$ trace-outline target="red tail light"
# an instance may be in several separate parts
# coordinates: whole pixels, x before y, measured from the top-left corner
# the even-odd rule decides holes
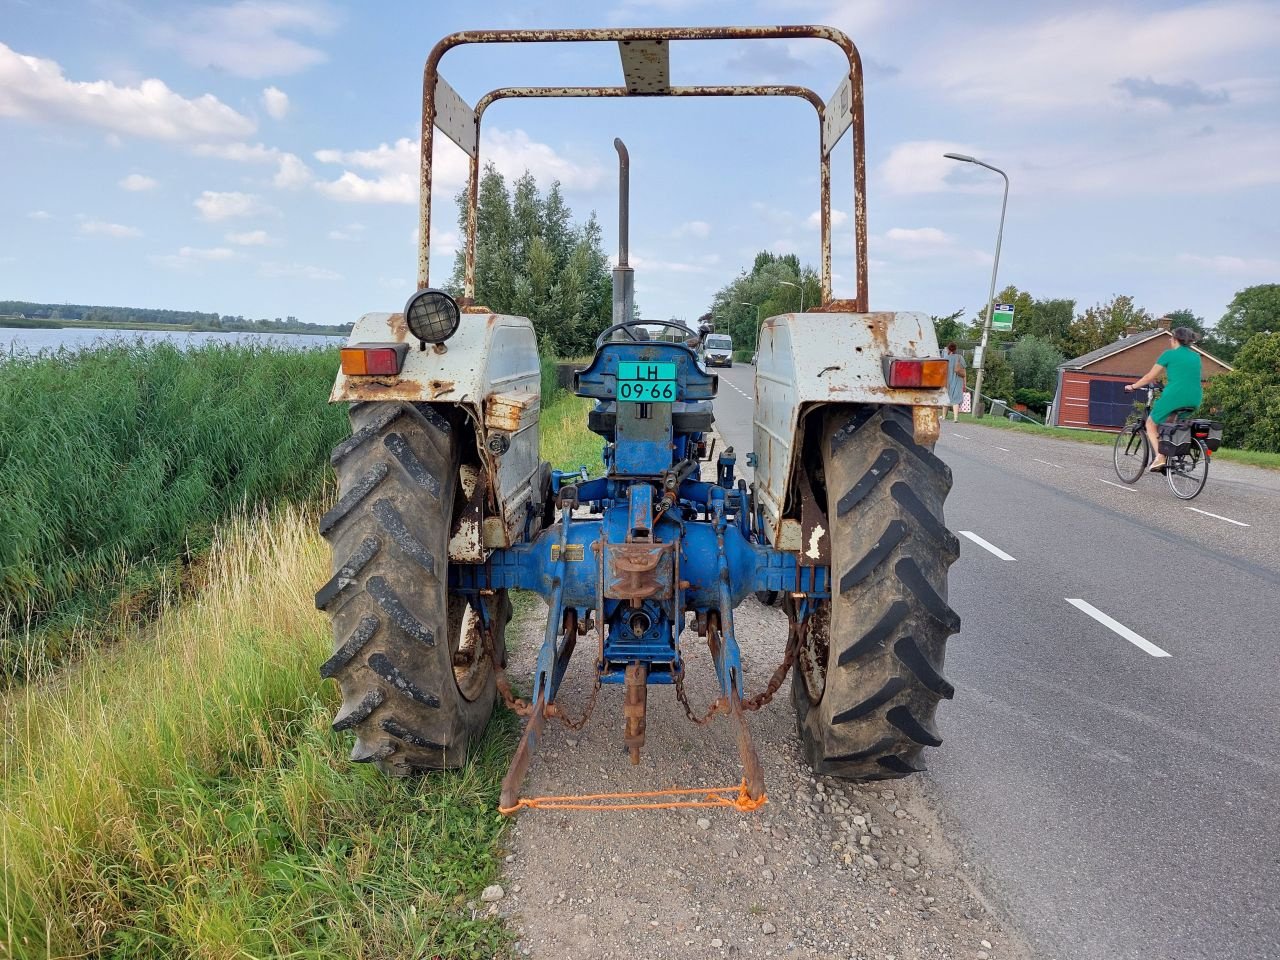
[[[358,343],[342,348],[340,352],[342,373],[349,376],[377,375],[392,376],[400,374],[408,347],[405,343]]]
[[[887,382],[889,386],[895,388],[936,388],[946,386],[948,361],[941,359],[926,359],[909,358],[888,360]]]

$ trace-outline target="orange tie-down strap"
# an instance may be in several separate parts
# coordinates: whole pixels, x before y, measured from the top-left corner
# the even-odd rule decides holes
[[[757,799],[750,798],[745,780],[736,787],[696,788],[674,788],[661,791],[521,798],[511,807],[498,807],[502,815],[512,815],[523,809],[566,810],[639,810],[697,808],[730,808],[745,812],[755,811],[767,802],[767,796],[763,794]],[[613,802],[677,796],[687,796],[700,798],[637,803],[633,802]]]

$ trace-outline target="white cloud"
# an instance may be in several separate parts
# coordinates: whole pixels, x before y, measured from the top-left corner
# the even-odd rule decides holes
[[[235,233],[226,233],[225,238],[228,242],[242,246],[261,246],[273,242],[271,237],[263,230],[257,230]]]
[[[36,220],[46,220],[51,219],[51,214],[43,210],[35,210],[30,212],[26,215],[29,219]]]
[[[973,148],[947,141],[931,141],[905,141],[894,146],[880,168],[880,176],[887,189],[898,194],[910,194],[940,192],[953,188],[948,179],[958,168],[972,166],[967,164],[944,158],[944,153],[952,152],[970,155],[977,153]]]
[[[1280,273],[1280,259],[1260,257],[1242,257],[1227,255],[1218,255],[1208,256],[1184,253],[1176,257],[1179,263],[1202,268],[1225,275],[1255,277],[1262,279],[1272,279]]]
[[[981,104],[1039,110],[1109,105],[1131,108],[1134,98],[1116,83],[1127,78],[1149,78],[1164,84],[1180,84],[1191,78],[1210,88],[1232,91],[1233,82],[1241,78],[1242,61],[1249,56],[1270,57],[1280,40],[1280,5],[1248,1],[1192,4],[1172,9],[1141,11],[1119,5],[1099,6],[1023,23],[1005,22],[964,32],[948,31],[944,42],[920,50],[917,64],[906,72],[915,82],[958,99]],[[990,54],[974,56],[974,51],[986,51]]]
[[[654,259],[632,252],[629,256],[629,263],[633,268],[654,274],[669,273],[694,274],[705,274],[710,272],[709,268],[705,265],[680,261],[667,261]]]
[[[710,224],[701,220],[694,220],[683,223],[672,231],[672,236],[679,238],[688,236],[703,239],[707,238],[711,232]]]
[[[284,189],[293,189],[305,186],[311,182],[313,176],[311,171],[302,160],[292,153],[286,153],[281,155],[277,172],[272,181],[274,186]]]
[[[349,151],[331,149],[319,150],[314,155],[318,162],[355,168],[346,170],[337,179],[317,182],[317,188],[334,199],[351,202],[396,203],[417,203],[419,198],[419,141],[401,138],[393,144],[383,143],[374,149]],[[593,160],[578,162],[564,157],[549,145],[532,140],[523,130],[506,131],[492,129],[482,134],[481,157],[486,163],[491,161],[508,180],[521,176],[527,169],[544,188],[556,179],[578,190],[590,190],[599,185],[604,176],[604,169]],[[439,137],[433,163],[433,187],[443,191],[455,191],[465,183],[468,170],[467,156]]]
[[[259,275],[266,278],[298,278],[302,279],[327,281],[343,279],[342,275],[332,270],[305,264],[265,262],[260,265]]]
[[[140,192],[150,190],[154,188],[158,185],[158,181],[151,177],[135,173],[127,176],[119,181],[118,186],[127,191],[134,192]]]
[[[833,208],[830,213],[831,219],[831,225],[833,229],[840,226],[848,219],[848,215],[845,211]],[[821,224],[820,210],[815,210],[808,217],[806,221],[807,226],[813,229],[819,229]]]
[[[234,250],[226,247],[204,248],[198,248],[190,246],[182,246],[176,254],[156,255],[150,258],[152,262],[167,268],[181,270],[190,269],[200,264],[214,262],[223,262],[235,259],[241,255]]]
[[[235,217],[249,216],[266,212],[268,208],[264,206],[256,195],[234,192],[226,192],[205,191],[194,203],[202,218],[208,221],[218,221]]]
[[[255,144],[239,142],[223,144],[199,144],[192,149],[197,156],[215,157],[241,163],[277,163],[277,171],[272,180],[273,185],[279,188],[291,189],[307,185],[312,179],[312,173],[303,161],[295,155],[261,143]]]
[[[933,227],[905,228],[896,227],[887,230],[883,236],[872,238],[871,244],[880,255],[886,253],[896,260],[918,260],[942,258],[968,263],[991,263],[991,254],[959,246],[954,238],[939,228]]]
[[[267,112],[273,119],[280,120],[286,116],[290,107],[289,97],[286,93],[273,86],[269,86],[263,90],[262,95],[263,104]]]
[[[366,229],[364,225],[359,223],[352,223],[338,229],[330,230],[327,235],[329,240],[354,242],[361,239]]]
[[[118,238],[134,238],[142,236],[142,231],[137,228],[124,225],[95,220],[86,220],[79,225],[79,233],[86,235],[100,235]]]
[[[72,81],[63,76],[61,65],[52,60],[22,55],[0,42],[0,116],[63,121],[99,127],[117,134],[169,141],[242,137],[254,131],[255,123],[209,94],[193,99],[183,98],[159,79],[144,79],[136,86],[121,86],[109,81]]]
[[[293,38],[290,34],[320,35],[329,33],[336,25],[336,18],[328,7],[315,3],[294,3],[281,0],[240,0],[229,5],[197,8],[181,23],[155,28],[152,38],[157,45],[178,51],[193,66],[215,69],[238,77],[255,78],[296,73],[328,59],[323,51]]]

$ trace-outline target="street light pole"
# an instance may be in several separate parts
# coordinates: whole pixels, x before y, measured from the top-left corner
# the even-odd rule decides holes
[[[997,275],[1009,185],[1008,177],[1003,170],[970,156],[956,153],[945,153],[943,157],[963,162],[973,163],[998,173],[1004,180],[1004,190],[988,300],[988,309],[984,324],[977,370],[972,414],[976,419],[981,413],[983,375],[992,320]]]
[[[789,286],[799,290],[800,300],[800,313],[804,312],[803,306],[804,302],[804,290],[802,285],[798,285],[794,283],[786,281],[779,281],[779,284]]]

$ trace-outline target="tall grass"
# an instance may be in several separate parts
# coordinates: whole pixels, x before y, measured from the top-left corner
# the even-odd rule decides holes
[[[59,660],[86,625],[90,634],[105,623],[127,622],[153,607],[158,584],[178,582],[186,565],[206,547],[214,524],[233,512],[271,498],[305,499],[318,493],[331,475],[325,468],[328,451],[347,431],[344,411],[325,402],[338,363],[331,350],[298,351],[248,344],[210,344],[183,351],[168,343],[138,342],[46,355],[15,355],[0,361],[0,665],[0,675],[22,675],[34,663]]]
[[[479,756],[462,772],[436,774],[418,782],[390,780],[347,761],[345,740],[328,731],[336,699],[314,672],[329,650],[328,623],[313,609],[312,592],[328,573],[327,551],[314,533],[316,516],[290,508],[238,523],[211,548],[209,583],[194,602],[161,614],[149,639],[90,654],[73,672],[12,691],[4,705],[4,767],[0,785],[0,843],[4,868],[0,901],[0,957],[81,957],[176,958],[491,956],[504,950],[508,938],[498,920],[472,909],[467,902],[498,870],[495,845],[503,828],[493,809],[513,730],[508,715],[497,716]]]

